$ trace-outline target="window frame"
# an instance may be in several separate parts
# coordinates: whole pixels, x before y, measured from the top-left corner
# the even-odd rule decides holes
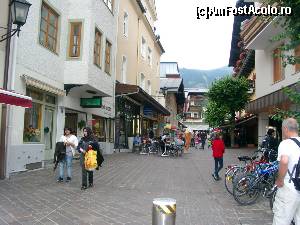
[[[108,73],[106,74],[111,75],[112,65],[111,66],[112,62],[111,64],[112,58],[112,46],[111,42],[107,39],[106,38],[105,47],[105,73]],[[108,53],[108,48],[109,50],[109,55],[107,55]],[[106,66],[109,65],[109,67]]]
[[[68,57],[71,58],[79,58],[81,55],[81,48],[82,32],[82,22],[80,21],[73,21],[75,22],[70,22],[70,29],[69,42],[69,46]],[[78,50],[78,54],[75,56],[72,55],[72,51],[74,46],[75,46],[72,40],[75,40],[73,39],[74,35],[74,26],[77,26],[75,25],[80,25],[79,28],[78,45],[77,44]]]
[[[147,47],[146,40],[142,35],[141,46],[141,55],[144,60],[146,57],[146,49]]]
[[[294,52],[294,56],[296,57],[300,57],[300,45],[299,45],[295,48]],[[296,73],[300,72],[300,63],[296,63],[295,66],[295,73]]]
[[[275,48],[272,52],[273,59],[273,84],[277,83],[285,79],[284,72],[284,68],[282,64],[281,51],[279,48]]]
[[[126,84],[127,80],[127,58],[124,54],[122,57],[121,72],[121,79],[122,83]]]
[[[102,66],[102,39],[103,33],[97,28],[95,28],[94,43],[94,50],[93,59],[94,65],[100,68],[101,70]],[[97,38],[97,33],[101,35],[98,35],[99,38]],[[95,41],[99,40],[99,43]]]
[[[140,76],[140,83],[141,87],[145,92],[145,88],[146,84],[145,81],[145,77],[144,73],[141,73]]]
[[[125,11],[124,10],[123,23],[123,35],[128,38],[129,24],[129,16],[127,12]]]
[[[148,63],[152,68],[152,51],[150,47],[148,47]]]
[[[41,9],[39,33],[39,44],[46,48],[52,52],[57,54],[58,42],[59,22],[59,18],[60,16],[53,8],[43,1],[42,0]],[[55,18],[55,26],[52,25],[50,21],[50,15],[53,15]],[[54,43],[53,49],[50,47],[49,42],[49,38],[53,39]],[[47,21],[43,16],[43,9],[44,7],[47,11]],[[50,35],[49,32],[50,27],[54,28],[54,36]],[[46,31],[42,29],[43,20],[46,24]],[[44,36],[45,39],[43,43],[41,40],[41,35],[45,35]]]

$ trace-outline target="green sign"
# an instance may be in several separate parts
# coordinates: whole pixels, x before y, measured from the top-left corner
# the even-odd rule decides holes
[[[102,97],[95,97],[91,98],[81,98],[80,101],[80,106],[84,108],[101,108],[102,106]]]

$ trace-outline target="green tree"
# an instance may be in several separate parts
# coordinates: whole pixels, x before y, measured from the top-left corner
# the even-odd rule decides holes
[[[207,120],[211,126],[217,125],[221,125],[221,123],[228,119],[230,125],[231,135],[231,145],[233,146],[234,135],[233,131],[235,126],[235,113],[243,109],[248,101],[250,96],[248,92],[250,88],[250,85],[247,79],[243,77],[236,78],[231,76],[228,76],[214,82],[207,95],[210,103],[207,110],[206,114]]]

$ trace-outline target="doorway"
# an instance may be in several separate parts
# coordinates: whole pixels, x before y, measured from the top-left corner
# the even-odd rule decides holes
[[[53,147],[54,143],[54,138],[52,137],[55,137],[54,132],[54,123],[55,109],[51,107],[46,106],[45,108],[44,117],[44,134],[45,152],[45,160],[48,160],[53,159],[54,149]]]

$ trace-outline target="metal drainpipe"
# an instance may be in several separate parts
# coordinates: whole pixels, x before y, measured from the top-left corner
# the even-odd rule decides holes
[[[2,104],[1,123],[1,130],[0,151],[0,157],[3,161],[0,166],[1,166],[0,171],[0,179],[4,179],[5,178],[6,170],[6,160],[7,162],[6,154],[7,156],[6,147],[6,137],[7,117],[7,108],[8,108],[6,104]],[[8,73],[9,69],[10,49],[10,45],[11,43],[10,38],[6,40],[5,57],[4,73],[3,84],[3,89],[7,89],[8,85]],[[8,7],[8,13],[7,32],[10,32],[11,30],[12,25],[11,20],[11,14],[10,7]]]

